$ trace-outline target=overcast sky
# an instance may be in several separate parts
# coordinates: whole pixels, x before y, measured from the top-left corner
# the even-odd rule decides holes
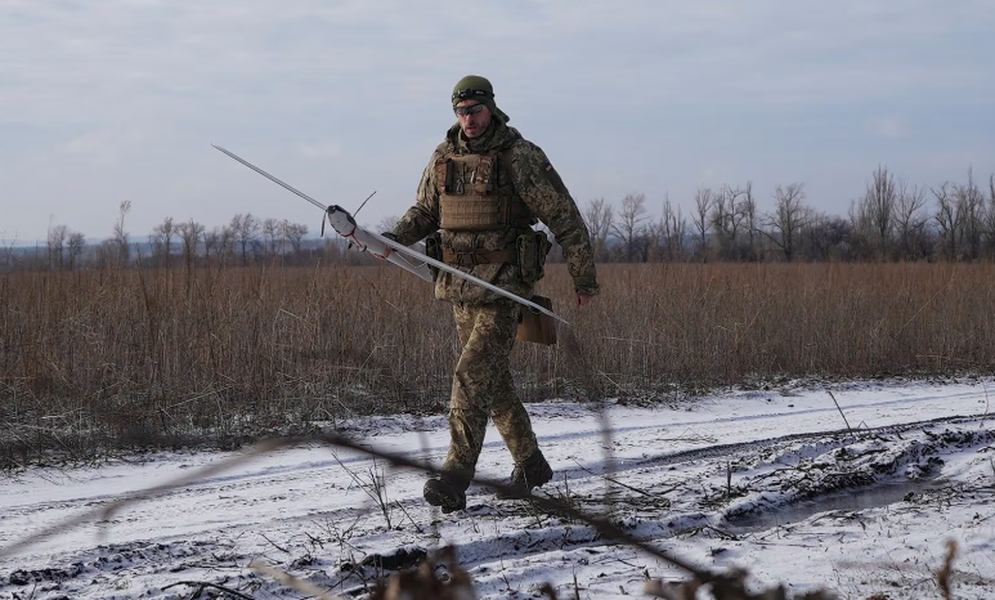
[[[837,0],[700,0],[692,3],[651,0],[509,0],[482,2],[375,0],[4,0],[0,5],[0,242],[43,240],[50,225],[65,225],[90,237],[108,237],[122,200],[133,202],[126,229],[143,237],[167,216],[217,227],[238,213],[304,222],[316,232],[322,213],[213,149],[211,142],[224,146],[324,202],[355,209],[372,190],[378,193],[358,218],[372,225],[411,206],[420,174],[453,118],[449,102],[452,85],[466,73],[490,77],[498,103],[520,131],[545,150],[581,206],[597,196],[616,202],[628,192],[645,192],[652,216],[658,216],[666,196],[689,211],[697,187],[751,182],[762,209],[770,209],[773,186],[804,181],[809,205],[842,217],[880,163],[911,182],[935,187],[947,179],[965,181],[968,168],[985,184],[995,165],[995,3],[990,0]]]

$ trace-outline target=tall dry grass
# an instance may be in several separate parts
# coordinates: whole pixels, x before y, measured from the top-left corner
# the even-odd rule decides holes
[[[596,368],[627,381],[646,382],[650,387],[674,382],[705,386],[786,377],[864,377],[941,375],[968,372],[992,373],[995,355],[995,265],[989,264],[665,264],[613,265],[599,271],[607,294],[590,316],[577,323],[583,338],[588,342]]]
[[[434,300],[432,287],[390,266],[281,269],[127,270],[0,274],[0,463],[9,465],[49,448],[81,455],[106,447],[184,444],[197,439],[231,443],[268,431],[284,431],[362,413],[444,412],[458,347],[448,305]],[[958,372],[991,373],[995,364],[995,265],[987,264],[759,264],[614,264],[599,266],[603,295],[590,307],[574,307],[570,279],[562,265],[552,265],[541,289],[572,324],[607,395],[650,397],[675,390],[703,390],[718,385],[792,377],[857,377],[946,375]],[[525,400],[573,395],[576,380],[561,350],[521,344],[514,353],[514,368]]]

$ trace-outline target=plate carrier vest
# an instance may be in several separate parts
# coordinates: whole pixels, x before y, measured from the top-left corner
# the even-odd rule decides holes
[[[508,151],[493,150],[484,154],[457,154],[449,152],[437,159],[435,166],[437,181],[440,188],[440,225],[442,229],[452,231],[474,231],[497,230],[515,227],[529,227],[538,222],[515,190],[505,163],[509,161]]]

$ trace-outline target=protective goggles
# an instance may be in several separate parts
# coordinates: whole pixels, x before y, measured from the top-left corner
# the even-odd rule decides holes
[[[479,90],[464,88],[453,93],[452,100],[455,103],[459,101],[470,99],[490,98],[494,97],[492,93],[485,90]]]
[[[481,111],[485,108],[485,104],[477,104],[469,106],[458,106],[453,109],[455,114],[459,116],[465,116],[475,114]]]

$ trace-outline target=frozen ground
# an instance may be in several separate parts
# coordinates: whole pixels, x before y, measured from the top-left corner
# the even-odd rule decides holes
[[[681,409],[608,406],[615,470],[606,481],[605,441],[597,415],[587,407],[563,402],[529,406],[540,441],[558,476],[540,492],[592,513],[606,515],[605,490],[609,483],[615,500],[609,506],[611,518],[634,537],[714,571],[745,566],[759,588],[783,582],[795,593],[825,586],[844,598],[940,598],[933,572],[942,564],[948,539],[959,543],[953,577],[954,598],[995,598],[995,419],[984,383],[835,386],[834,394],[852,431],[826,391],[743,393],[706,398]],[[0,558],[0,598],[187,598],[225,595],[211,583],[256,598],[305,597],[246,568],[256,558],[342,596],[361,595],[376,576],[411,564],[424,553],[453,543],[483,598],[535,598],[540,583],[551,582],[564,598],[642,597],[644,577],[681,580],[683,573],[634,549],[614,544],[586,525],[539,511],[525,501],[499,500],[487,490],[471,487],[468,510],[446,516],[422,503],[420,473],[386,470],[362,456],[317,445],[281,450],[126,507],[107,521],[60,526],[52,536]],[[0,553],[43,529],[87,513],[115,498],[187,475],[230,454],[172,453],[91,468],[68,470],[37,469],[4,478],[0,488]],[[378,448],[441,462],[448,440],[444,417],[421,420],[397,418],[352,422],[350,431]],[[509,455],[492,429],[480,462],[480,475],[503,479],[510,471]],[[367,495],[382,471],[388,502],[384,512]]]

